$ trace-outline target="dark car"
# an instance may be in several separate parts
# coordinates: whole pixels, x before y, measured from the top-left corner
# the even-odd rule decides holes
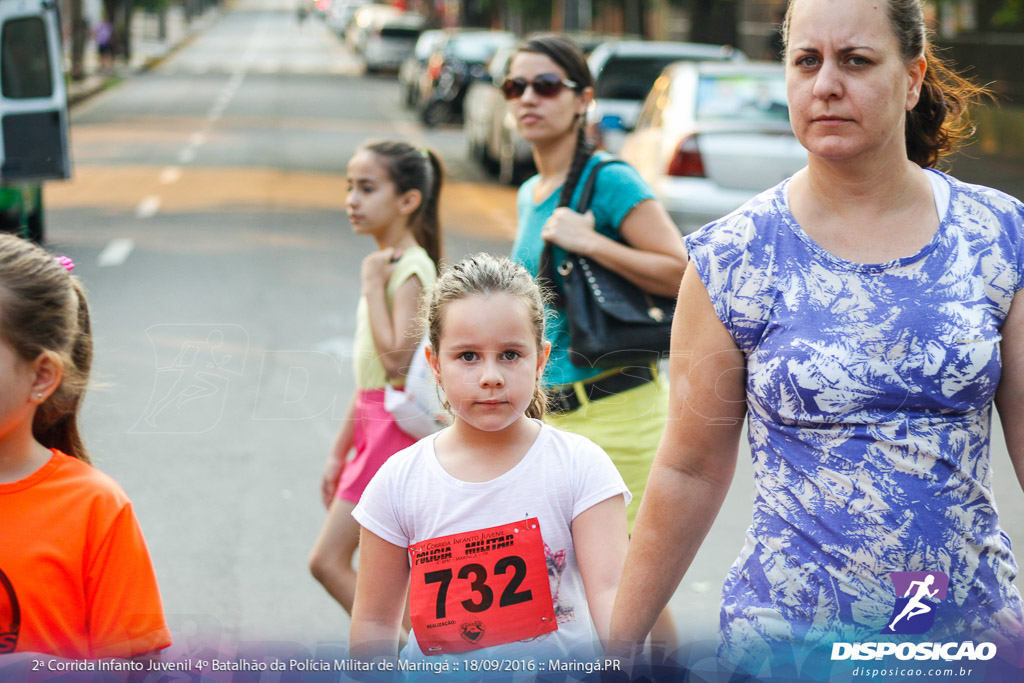
[[[428,126],[436,125],[445,121],[461,121],[463,103],[468,87],[473,80],[489,78],[486,65],[500,47],[514,44],[516,36],[508,31],[462,31],[453,34],[440,44],[428,61],[427,75],[423,80],[424,89],[420,91],[419,104],[420,119]]]
[[[402,103],[408,107],[415,107],[418,101],[421,88],[421,81],[425,76],[429,59],[439,44],[445,40],[453,31],[452,29],[427,30],[420,34],[414,48],[413,54],[409,55],[402,64],[399,70],[398,77]]]

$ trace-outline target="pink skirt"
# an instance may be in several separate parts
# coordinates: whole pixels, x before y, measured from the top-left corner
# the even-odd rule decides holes
[[[384,407],[384,390],[357,391],[354,419],[353,443],[355,454],[342,471],[335,496],[352,503],[357,503],[370,480],[388,458],[397,452],[414,444],[415,440],[400,429],[392,416]]]

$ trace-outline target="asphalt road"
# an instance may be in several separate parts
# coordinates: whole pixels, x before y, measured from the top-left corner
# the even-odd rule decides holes
[[[373,247],[369,239],[353,236],[343,209],[345,164],[358,144],[369,138],[401,137],[436,148],[446,161],[451,179],[441,201],[450,259],[481,250],[508,253],[514,226],[514,191],[496,185],[466,160],[459,128],[424,131],[400,104],[394,77],[363,77],[358,63],[320,21],[297,22],[291,0],[245,0],[152,72],[134,77],[81,105],[71,116],[75,179],[47,187],[50,248],[73,257],[90,292],[96,337],[95,380],[84,411],[85,432],[97,465],[120,481],[133,500],[156,565],[168,617],[180,647],[206,646],[231,652],[239,642],[285,641],[312,649],[347,640],[348,619],[306,570],[307,556],[324,516],[318,493],[320,469],[353,387],[350,355],[361,258]],[[671,603],[685,643],[714,637],[722,579],[742,544],[753,498],[749,454],[744,446],[734,484],[715,526]],[[1017,547],[1024,547],[1024,500],[997,432],[993,457],[1002,519]]]

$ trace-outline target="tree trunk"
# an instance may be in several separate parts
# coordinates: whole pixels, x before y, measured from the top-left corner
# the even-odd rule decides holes
[[[736,29],[736,3],[732,0],[691,0],[690,4],[691,16],[691,41],[704,43],[736,45],[737,36]]]
[[[71,0],[69,12],[70,28],[70,43],[71,79],[78,81],[86,78],[84,60],[89,28],[84,17],[82,5],[82,0]]]
[[[638,36],[645,39],[647,35],[644,19],[646,11],[646,2],[643,0],[626,0],[623,7],[624,13],[624,30],[627,35]]]

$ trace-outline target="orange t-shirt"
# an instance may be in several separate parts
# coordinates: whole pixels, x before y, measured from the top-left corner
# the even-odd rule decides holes
[[[0,485],[0,653],[17,651],[47,653],[68,658],[128,657],[169,646],[171,642],[150,557],[128,496],[113,479],[87,464],[54,450],[52,458],[40,469],[25,479]]]

